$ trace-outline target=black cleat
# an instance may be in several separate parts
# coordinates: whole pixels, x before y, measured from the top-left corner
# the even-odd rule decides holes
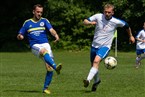
[[[99,82],[93,84],[92,89],[91,91],[95,92],[97,88],[97,87],[101,82],[101,80],[97,81]]]
[[[87,80],[83,80],[84,86],[84,87],[88,87],[89,85],[89,81]]]
[[[56,73],[59,75],[62,68],[62,64],[61,63],[57,65],[56,69]]]

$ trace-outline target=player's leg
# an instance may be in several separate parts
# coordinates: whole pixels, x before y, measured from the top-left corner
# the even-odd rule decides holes
[[[94,82],[92,86],[92,90],[90,91],[96,91],[97,87],[100,83],[101,81],[98,75],[100,75],[98,73],[100,72],[98,72],[94,77]]]
[[[98,72],[99,64],[101,60],[100,56],[96,55],[98,54],[98,50],[100,49],[92,47],[91,49],[90,56],[91,64],[92,66],[87,77],[87,79],[83,81],[84,83],[84,87],[88,87],[88,86],[90,82]]]
[[[98,69],[101,58],[98,56],[96,56],[94,60],[93,65],[91,68],[87,77],[87,80],[84,80],[84,87],[88,87],[88,86],[90,82],[98,72]]]
[[[140,60],[145,59],[145,53],[144,53],[141,58],[142,59]]]
[[[46,63],[50,65],[52,68],[56,70],[56,65],[52,58],[51,58],[49,53],[48,53],[47,49],[43,48],[41,49],[40,50],[40,55],[42,55]]]
[[[60,74],[60,71],[62,67],[62,65],[60,65],[56,66],[55,62],[53,60],[53,56],[52,51],[49,44],[47,43],[43,43],[45,44],[36,44],[32,46],[32,52],[35,56],[39,57],[43,57],[43,58],[47,64],[49,64],[52,68],[56,70],[57,74]]]
[[[42,53],[43,53],[43,57],[46,63],[49,64],[57,72],[57,74],[60,74],[60,71],[62,67],[62,64],[59,64],[57,66],[53,60],[49,55],[46,49],[45,50],[43,49]],[[44,52],[44,53],[43,52]]]
[[[40,51],[43,55],[43,57],[46,63],[50,65],[57,73],[58,74],[60,74],[60,71],[62,67],[62,64],[60,64],[56,65],[54,61],[50,56],[47,50],[45,49],[43,49]]]
[[[91,47],[90,55],[91,67],[91,68],[88,75],[86,80],[83,80],[84,86],[84,87],[88,87],[89,84],[91,79],[93,78],[93,76],[92,72],[94,71],[92,67],[93,66],[93,62],[95,58],[96,54],[97,48],[95,48]]]
[[[136,62],[135,67],[138,68],[141,63],[141,55],[143,52],[143,50],[138,50],[137,48],[136,53],[137,56],[136,57]]]
[[[143,51],[140,61],[145,58],[145,49],[144,50],[143,48],[142,53]]]
[[[43,43],[45,44],[42,44],[44,48],[40,50],[40,52],[44,59],[46,63],[50,65],[57,73],[58,74],[60,74],[60,71],[62,67],[62,64],[60,64],[56,65],[53,59],[53,55],[50,45],[47,43]]]
[[[145,58],[145,49],[141,49],[143,50],[137,50],[136,53],[137,54],[136,61],[136,65],[135,65],[137,69],[141,64],[141,60]]]
[[[48,63],[52,68],[56,69],[56,65],[50,56],[47,50],[48,49],[45,49],[44,45],[40,44],[34,44],[32,47],[32,53],[36,56],[40,58],[43,57],[46,63]]]
[[[87,80],[84,80],[84,87],[88,87],[89,84],[92,79],[96,76],[95,80],[99,79],[98,75],[99,69],[98,71],[100,62],[106,55],[107,57],[108,51],[109,53],[109,48],[105,47],[103,47],[98,49],[94,48],[91,48],[91,58],[92,66],[88,75]],[[95,82],[94,84],[96,84]]]
[[[52,80],[53,74],[53,68],[47,64],[45,64],[47,72],[46,73],[44,84],[43,91],[44,93],[49,94],[51,93],[49,89],[48,88]]]
[[[98,51],[98,49],[93,47],[92,46],[90,53],[90,54],[91,68],[88,75],[86,80],[84,80],[84,87],[88,87],[88,86],[90,82],[98,72],[98,68],[99,60],[100,60],[99,56],[96,56]],[[98,67],[93,67],[96,66]]]
[[[102,47],[101,49],[98,50],[98,55],[100,55],[101,59],[104,59],[109,53],[110,50],[109,49],[108,47]],[[94,82],[92,86],[92,91],[96,91],[97,87],[101,82],[100,78],[99,78],[99,72],[96,73],[96,75],[94,76]],[[98,71],[100,71],[98,70]],[[102,60],[101,60],[102,61]]]

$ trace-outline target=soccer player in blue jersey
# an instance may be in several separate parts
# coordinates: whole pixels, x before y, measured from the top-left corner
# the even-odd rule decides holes
[[[101,81],[98,75],[99,69],[99,65],[102,60],[107,56],[110,50],[112,43],[114,35],[114,33],[117,27],[124,27],[128,33],[130,42],[133,43],[135,42],[135,40],[132,34],[131,29],[128,24],[124,21],[113,17],[114,13],[114,6],[111,4],[106,4],[104,7],[104,11],[102,15],[102,13],[98,13],[88,18],[89,19],[84,19],[84,25],[94,25],[96,26],[95,29],[94,37],[92,43],[90,54],[91,66],[91,68],[87,77],[87,79],[83,80],[84,86],[84,87],[88,87],[89,84],[92,79],[94,78],[94,81],[91,92],[92,91],[96,91],[96,89],[98,85]]]
[[[44,84],[43,92],[47,94],[50,94],[50,90],[48,90],[48,86],[50,85],[52,78],[53,74],[53,70],[55,70],[57,74],[60,74],[60,70],[61,70],[62,66],[61,64],[57,65],[56,65],[53,58],[53,54],[49,42],[48,44],[47,29],[51,34],[51,35],[55,37],[55,42],[59,41],[59,37],[57,33],[53,28],[49,21],[45,18],[41,17],[43,12],[43,6],[39,4],[35,4],[37,5],[34,5],[32,13],[33,13],[33,18],[26,20],[21,28],[18,33],[17,38],[19,40],[23,40],[25,36],[28,38],[30,46],[31,49],[33,54],[38,57],[42,59],[45,63],[45,64],[47,71]]]
[[[143,28],[143,29],[139,31],[136,37],[137,42],[136,43],[136,56],[137,54],[136,61],[136,65],[135,65],[137,69],[140,65],[141,64],[141,60],[145,58],[145,23],[144,21]]]

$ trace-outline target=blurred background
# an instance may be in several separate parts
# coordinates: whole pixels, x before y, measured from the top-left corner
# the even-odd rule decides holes
[[[83,20],[96,13],[99,13],[103,11],[103,5],[107,2],[113,3],[115,6],[115,12],[114,17],[116,17],[124,20],[129,23],[129,24],[132,29],[133,36],[135,36],[138,32],[138,31],[142,29],[143,23],[145,20],[145,0],[78,0],[26,0],[11,0],[7,1],[3,1],[3,2],[0,7],[1,11],[0,18],[1,16],[0,25],[0,52],[9,52],[28,51],[29,47],[27,39],[22,41],[18,41],[16,38],[17,35],[19,30],[23,24],[26,19],[32,18],[32,9],[33,5],[39,3],[43,5],[44,6],[44,10],[43,17],[47,18],[51,23],[52,25],[59,35],[61,39],[60,39],[59,43],[58,43],[54,45],[52,42],[54,40],[52,36],[51,38],[48,32],[48,34],[50,43],[53,49],[74,50],[84,50],[89,49],[91,44],[94,32],[94,26],[87,26],[87,27],[83,25]],[[135,49],[135,44],[130,46],[128,40],[128,36],[125,30],[123,29],[117,28],[118,34],[118,50],[123,51],[134,51]],[[114,46],[111,47],[114,49]]]

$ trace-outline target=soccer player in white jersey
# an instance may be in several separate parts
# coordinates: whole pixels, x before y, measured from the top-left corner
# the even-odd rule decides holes
[[[47,71],[44,83],[43,92],[49,94],[50,94],[50,90],[48,90],[48,86],[50,85],[52,78],[53,74],[53,70],[55,70],[57,74],[60,74],[60,69],[61,71],[62,66],[61,64],[57,65],[55,63],[53,58],[53,54],[49,42],[48,44],[47,29],[51,34],[51,35],[55,37],[55,42],[59,41],[59,37],[57,33],[53,28],[49,21],[45,18],[41,17],[43,12],[43,6],[39,4],[35,4],[37,5],[34,5],[32,13],[33,13],[33,18],[26,20],[20,30],[17,36],[18,41],[19,40],[23,40],[25,36],[28,38],[30,46],[31,49],[33,54],[38,57],[42,59],[45,63],[45,64]]]
[[[128,24],[124,21],[113,17],[114,13],[114,6],[111,4],[107,4],[104,6],[104,10],[103,14],[101,13],[96,14],[92,16],[87,19],[84,19],[84,25],[93,25],[97,26],[95,28],[94,37],[92,43],[91,51],[90,52],[91,68],[87,77],[87,79],[83,80],[84,86],[84,87],[88,87],[89,84],[92,79],[94,78],[94,83],[92,87],[92,91],[96,91],[97,86],[101,81],[98,75],[99,69],[99,65],[101,61],[102,60],[107,56],[110,50],[114,34],[115,31],[117,27],[124,27],[128,33],[130,42],[133,43],[135,42],[135,40],[132,34],[131,29]]]
[[[136,68],[138,68],[141,63],[141,60],[145,58],[145,23],[144,21],[143,28],[141,31],[139,31],[136,37],[137,42],[136,43],[136,56],[137,54],[136,61]]]

